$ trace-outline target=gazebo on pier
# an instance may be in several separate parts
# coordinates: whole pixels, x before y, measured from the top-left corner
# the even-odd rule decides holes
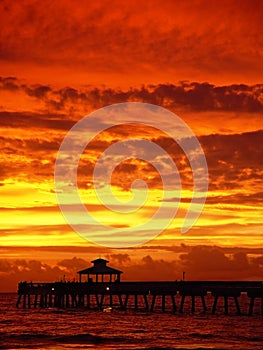
[[[82,282],[82,275],[87,275],[87,282],[120,282],[120,276],[123,272],[114,268],[107,266],[108,261],[100,258],[95,260],[91,261],[93,264],[93,266],[77,272],[79,275],[79,282]],[[93,281],[93,277],[91,276],[95,276],[95,281]]]

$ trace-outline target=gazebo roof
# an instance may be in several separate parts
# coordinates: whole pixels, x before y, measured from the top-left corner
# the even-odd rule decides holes
[[[99,258],[96,259],[91,261],[94,265],[101,264],[102,264],[106,265],[109,261],[105,259]]]
[[[83,270],[78,271],[78,274],[82,275],[85,274],[95,275],[102,274],[106,275],[106,274],[110,275],[117,274],[117,275],[123,273],[123,272],[114,268],[107,266],[108,261],[100,258],[100,259],[93,260],[92,262],[94,265],[94,266],[87,268]]]
[[[92,266],[94,267],[87,268],[83,270],[79,271],[78,270],[78,274],[121,274],[122,272],[122,271],[106,266],[102,267]]]

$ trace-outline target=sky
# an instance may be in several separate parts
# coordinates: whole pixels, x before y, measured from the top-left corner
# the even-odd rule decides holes
[[[0,5],[0,142],[1,146],[0,171],[0,291],[15,291],[20,280],[48,281],[77,278],[76,271],[89,266],[92,259],[100,257],[108,259],[111,265],[124,271],[122,278],[128,280],[179,280],[184,270],[187,280],[263,280],[262,204],[263,144],[262,114],[263,110],[263,2],[259,0],[219,1],[198,0],[190,1],[102,1],[98,2],[82,1],[77,4],[72,1],[21,1],[1,0]],[[110,246],[106,234],[95,225],[89,225],[88,239],[78,234],[66,221],[59,208],[54,181],[55,162],[62,142],[70,129],[86,116],[100,108],[122,102],[142,102],[159,106],[180,117],[196,136],[206,157],[209,178],[206,202],[200,216],[191,229],[183,234],[180,229],[192,198],[194,175],[187,156],[171,136],[162,131],[174,127],[166,117],[157,117],[158,128],[132,123],[107,129],[94,137],[79,159],[77,181],[79,195],[85,206],[95,218],[112,229],[114,246]],[[118,163],[118,157],[110,158],[115,166],[110,179],[110,188],[118,200],[128,201],[132,198],[131,186],[134,180],[143,179],[148,185],[148,199],[142,204],[142,188],[135,189],[139,207],[138,211],[128,203],[129,214],[106,208],[95,193],[93,172],[99,157],[116,142],[142,138],[165,150],[177,167],[182,186],[181,201],[169,191],[167,199],[163,200],[163,178],[174,179],[169,184],[177,191],[178,184],[162,160],[158,158],[166,172],[162,178],[152,159],[146,162],[141,154]],[[168,209],[177,204],[179,209],[170,224],[156,238],[154,232],[164,225],[164,217],[151,219],[163,201]],[[144,242],[129,248],[120,243],[120,236],[127,227],[131,230],[133,237],[151,237]],[[117,122],[117,117],[105,115],[101,123],[106,127]],[[152,229],[142,231],[137,226],[152,219]],[[107,195],[108,188],[101,179],[98,192]],[[92,124],[82,139],[89,138],[93,131]],[[105,244],[98,244],[94,238],[97,234]],[[143,124],[148,117],[139,113]]]

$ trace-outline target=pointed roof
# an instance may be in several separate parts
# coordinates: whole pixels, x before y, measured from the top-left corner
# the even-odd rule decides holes
[[[94,265],[97,264],[95,265],[99,264],[103,264],[105,265],[110,261],[101,258],[98,258],[92,261],[91,261]]]
[[[93,265],[93,266],[77,272],[79,274],[88,274],[92,275],[101,274],[112,274],[119,274],[123,273],[123,272],[114,268],[107,266],[108,261],[104,259],[99,258],[92,261]]]

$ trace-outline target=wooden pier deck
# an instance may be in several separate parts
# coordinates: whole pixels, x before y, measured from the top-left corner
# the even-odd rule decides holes
[[[66,308],[73,308],[75,307],[101,310],[107,306],[114,307],[125,310],[129,308],[136,310],[143,310],[151,312],[156,311],[157,299],[159,300],[160,307],[163,312],[168,311],[183,313],[187,307],[193,314],[196,310],[197,299],[199,299],[203,311],[216,314],[219,300],[223,300],[223,306],[225,315],[229,313],[229,302],[231,298],[235,306],[235,312],[239,315],[242,313],[240,307],[240,300],[241,294],[245,294],[249,300],[248,306],[245,314],[254,315],[254,309],[255,301],[259,299],[261,304],[260,309],[261,315],[263,315],[263,283],[260,281],[199,281],[157,281],[147,282],[100,282],[98,283],[82,282],[29,283],[25,282],[18,283],[18,297],[16,306],[26,308],[47,308],[51,307]],[[207,300],[208,294],[213,300],[212,307],[207,308]]]

